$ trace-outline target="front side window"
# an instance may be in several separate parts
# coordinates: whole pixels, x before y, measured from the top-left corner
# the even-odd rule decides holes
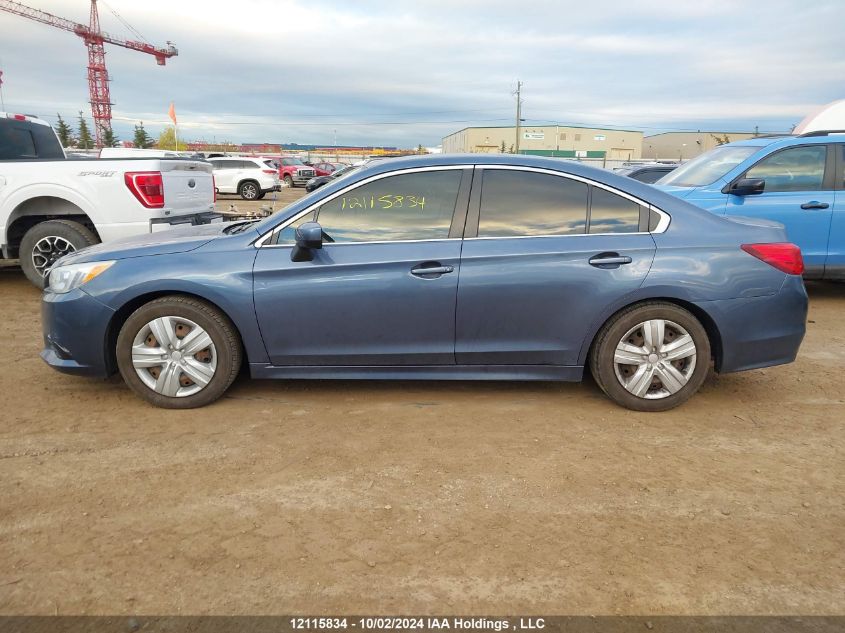
[[[555,175],[515,170],[485,170],[483,177],[478,233],[478,237],[498,237],[582,234],[586,229],[588,186],[582,182]]]
[[[409,173],[385,177],[352,189],[318,207],[316,220],[321,224],[327,242],[351,242],[396,241],[447,238],[456,204],[463,171],[457,169]]]
[[[639,204],[629,199],[598,187],[593,186],[592,190],[590,210],[589,233],[630,233],[639,231],[641,208]]]
[[[745,177],[751,179],[761,179],[765,180],[764,192],[812,191],[822,190],[823,186],[827,149],[826,145],[811,145],[791,148],[773,154],[761,160],[746,172]]]

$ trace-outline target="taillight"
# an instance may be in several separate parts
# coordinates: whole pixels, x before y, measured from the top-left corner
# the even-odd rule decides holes
[[[161,172],[125,172],[125,184],[142,205],[148,208],[164,208],[164,202],[163,179]]]
[[[764,243],[762,244],[743,244],[741,247],[744,251],[785,273],[795,275],[801,275],[804,271],[804,265],[802,255],[800,249],[797,245],[790,243]]]
[[[212,180],[213,196],[213,200],[216,204],[217,198],[217,194],[216,181],[214,176],[212,173]]]
[[[262,172],[266,174],[273,175],[277,175],[278,173],[278,171],[274,169],[262,169]]]

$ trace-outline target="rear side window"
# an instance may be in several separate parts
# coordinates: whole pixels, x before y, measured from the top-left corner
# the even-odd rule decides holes
[[[34,139],[32,134],[29,129],[12,125],[4,125],[0,124],[0,159],[5,160],[24,159],[29,158],[33,159],[38,157],[36,152]]]
[[[775,153],[761,160],[746,172],[745,178],[765,180],[764,192],[814,191],[823,189],[823,184],[826,160],[827,149],[826,145],[809,145],[790,148]]]
[[[640,226],[641,206],[637,203],[619,195],[598,187],[592,187],[589,222],[589,233],[628,233],[637,232]]]
[[[462,176],[462,169],[417,172],[385,177],[355,188],[327,202],[318,209],[317,220],[323,228],[326,241],[343,242],[399,241],[430,239],[444,239],[448,237]]]
[[[584,234],[586,229],[588,186],[582,182],[555,175],[513,170],[484,170],[478,233],[478,237],[497,237]]]

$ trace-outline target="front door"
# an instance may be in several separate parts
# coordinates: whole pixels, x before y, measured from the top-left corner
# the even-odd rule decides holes
[[[394,365],[454,365],[455,307],[460,264],[461,239],[472,169],[459,168],[425,168],[374,179],[335,193],[278,232],[273,244],[259,248],[254,268],[254,298],[261,332],[273,366],[305,365],[339,366]],[[311,219],[321,223],[325,242],[311,261],[291,262],[295,226]]]
[[[822,277],[827,255],[834,197],[832,177],[833,160],[828,161],[828,147],[824,143],[792,147],[776,152],[762,159],[748,170],[743,177],[751,179],[762,179],[766,182],[762,194],[741,196],[729,194],[725,214],[732,215],[764,218],[782,223],[786,228],[788,239],[799,246],[802,252],[808,277]],[[830,175],[825,177],[829,162]]]
[[[649,210],[630,198],[582,180],[537,170],[486,167],[474,179],[481,182],[480,197],[474,185],[462,255],[457,308],[456,357],[458,364],[577,365],[584,339],[601,311],[641,285],[651,265],[656,245],[648,232]]]

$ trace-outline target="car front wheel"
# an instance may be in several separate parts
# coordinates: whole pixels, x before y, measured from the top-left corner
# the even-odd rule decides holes
[[[202,301],[193,298],[180,296],[166,296],[152,301],[138,308],[125,322],[118,336],[116,350],[118,368],[126,384],[138,395],[153,405],[165,408],[184,409],[203,406],[217,400],[228,388],[236,376],[241,364],[241,348],[239,338],[231,321],[217,309]]]
[[[640,411],[664,411],[682,404],[697,391],[705,379],[710,367],[711,349],[707,332],[693,314],[677,305],[661,302],[649,302],[631,307],[614,316],[600,331],[591,350],[590,359],[591,371],[599,387],[615,402],[629,409]]]

